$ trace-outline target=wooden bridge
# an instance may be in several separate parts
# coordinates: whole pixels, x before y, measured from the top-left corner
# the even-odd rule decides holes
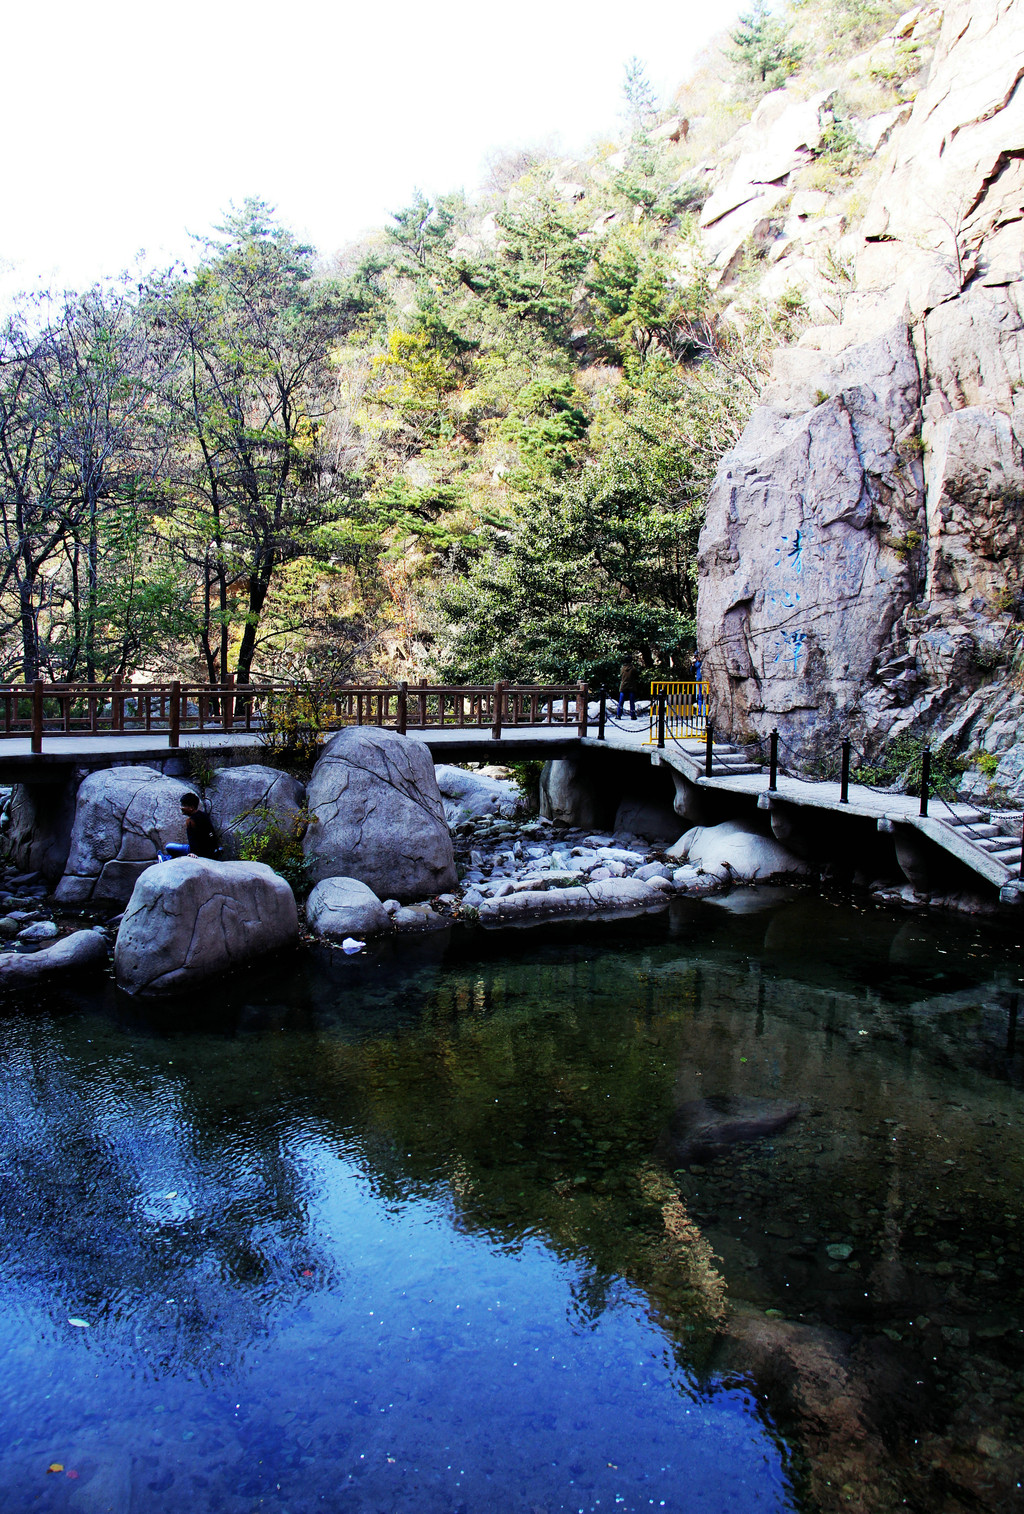
[[[327,686],[290,683],[115,682],[108,685],[42,683],[0,686],[0,780],[33,783],[64,782],[70,767],[102,768],[114,762],[154,762],[184,748],[204,748],[235,760],[266,760],[269,733],[288,723],[323,732],[367,724],[421,737],[441,761],[563,756],[589,748],[630,752],[675,770],[690,783],[770,810],[781,805],[872,821],[881,830],[917,831],[1011,901],[1024,898],[1024,877],[1019,816],[1003,818],[960,802],[929,807],[927,783],[924,801],[850,783],[847,755],[843,778],[837,784],[777,775],[774,765],[767,771],[742,748],[714,739],[708,724],[709,688],[703,683],[654,683],[647,711],[635,722],[614,719],[605,694],[592,695],[586,683],[532,686],[506,684],[454,686],[420,684]]]
[[[459,730],[487,732],[496,740],[509,728],[572,728],[582,737],[588,733],[588,689],[585,683],[548,686],[483,685],[479,686],[446,686],[422,684],[321,686],[313,683],[252,683],[238,686],[232,679],[222,684],[178,682],[44,683],[0,686],[0,739],[29,736],[31,754],[42,754],[44,742],[72,737],[122,737],[166,733],[169,748],[180,747],[182,735],[239,734],[258,736],[285,720],[328,732],[351,725],[389,727],[398,731]]]

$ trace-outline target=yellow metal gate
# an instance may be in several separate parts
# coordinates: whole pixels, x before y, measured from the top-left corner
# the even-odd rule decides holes
[[[706,681],[674,682],[660,681],[651,683],[650,728],[645,744],[657,744],[659,699],[663,692],[665,698],[665,736],[679,739],[701,737],[706,734],[709,688]]]

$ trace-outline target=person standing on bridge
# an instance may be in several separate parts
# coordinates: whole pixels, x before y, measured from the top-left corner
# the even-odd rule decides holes
[[[624,701],[628,696],[631,721],[636,719],[635,706],[635,695],[638,685],[638,676],[635,664],[631,655],[627,655],[620,670],[620,680],[618,704],[616,718],[622,718]]]

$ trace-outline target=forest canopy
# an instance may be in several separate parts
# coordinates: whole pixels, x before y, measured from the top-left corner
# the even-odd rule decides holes
[[[713,472],[754,405],[773,350],[801,328],[800,299],[770,304],[742,293],[756,287],[756,247],[727,290],[715,285],[697,222],[712,181],[706,143],[683,116],[660,108],[636,59],[626,73],[623,138],[574,163],[526,150],[491,160],[488,187],[479,197],[415,195],[383,231],[328,262],[299,240],[261,200],[231,208],[189,268],[19,300],[0,329],[0,655],[5,679],[101,680],[116,676],[385,678],[609,680],[626,652],[663,672],[688,668],[694,633],[697,540]],[[759,97],[845,38],[858,47],[887,22],[892,6],[833,0],[817,52],[759,3],[724,43],[701,129],[724,140],[748,119]]]

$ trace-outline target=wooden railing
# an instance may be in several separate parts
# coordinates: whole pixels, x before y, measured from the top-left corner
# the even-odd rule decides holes
[[[228,733],[263,733],[285,709],[322,730],[334,730],[350,725],[374,725],[398,730],[487,729],[497,739],[506,728],[574,727],[581,736],[587,733],[587,685],[518,686],[501,683],[475,686],[399,685],[324,685],[296,683],[207,684],[178,681],[153,683],[115,681],[111,684],[45,683],[0,685],[0,738],[30,736],[32,753],[41,753],[43,738],[167,734],[169,747],[178,747],[183,734]]]

